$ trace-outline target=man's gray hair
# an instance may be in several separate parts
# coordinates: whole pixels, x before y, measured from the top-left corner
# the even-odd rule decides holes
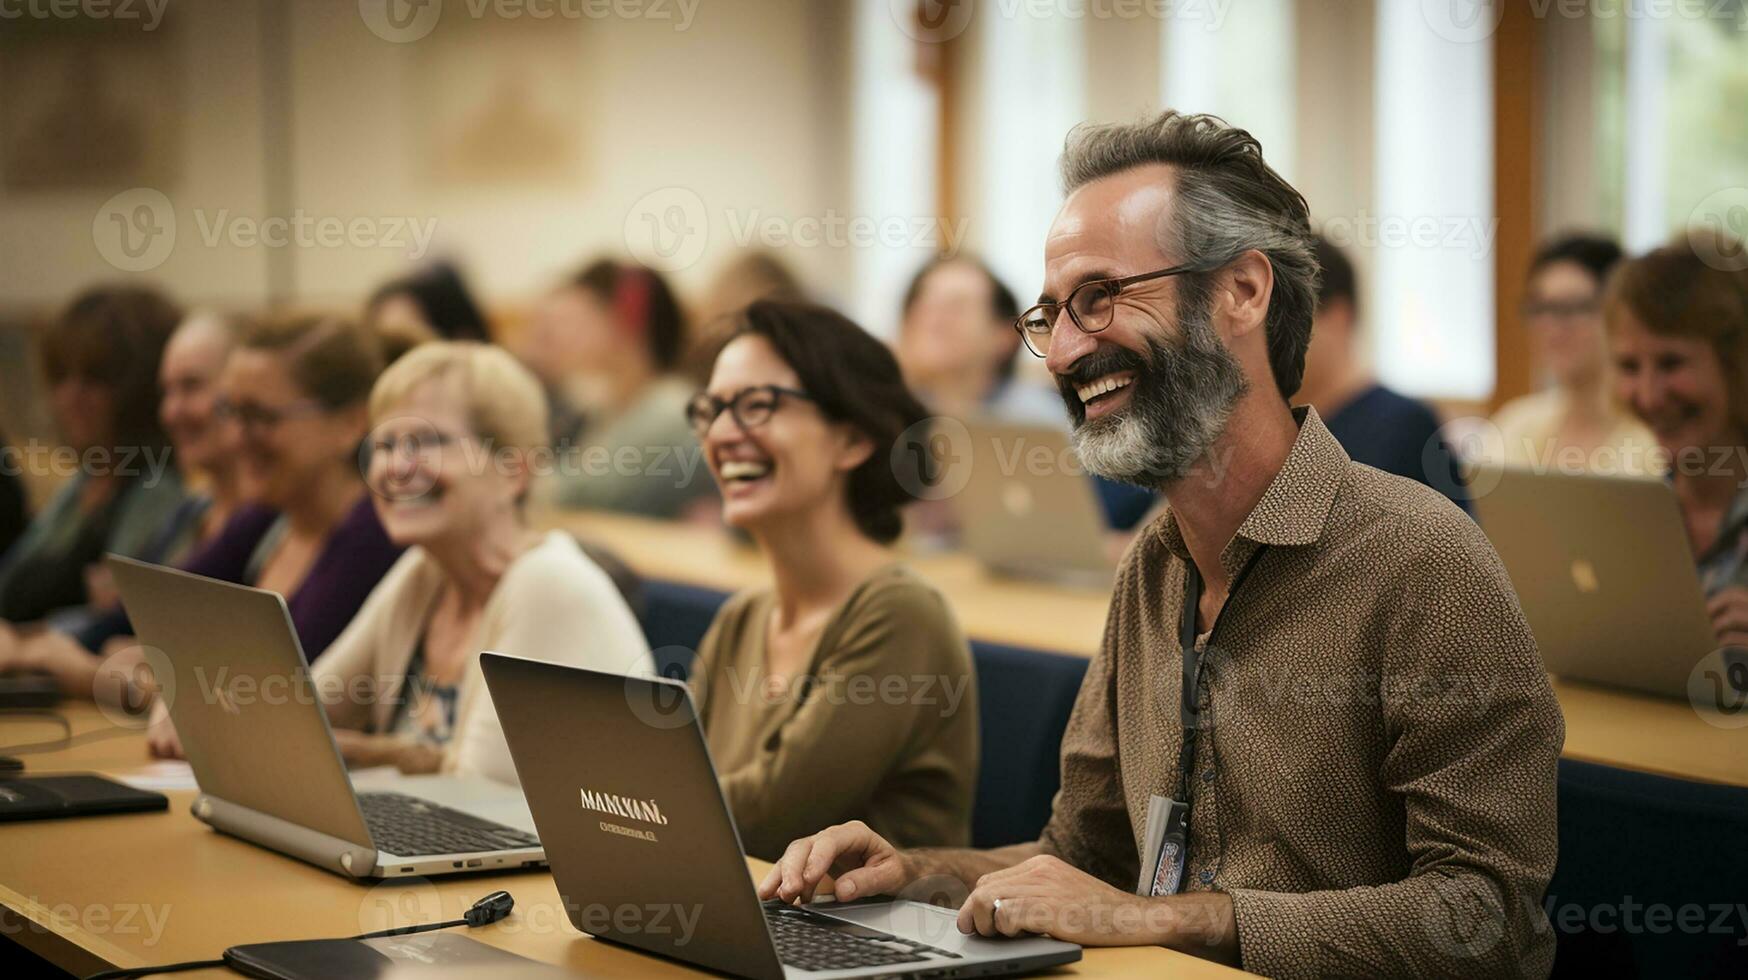
[[[1302,195],[1265,162],[1257,139],[1213,115],[1189,115],[1168,109],[1150,120],[1133,124],[1081,124],[1069,132],[1061,162],[1064,190],[1069,193],[1092,181],[1139,166],[1167,163],[1178,171],[1174,208],[1161,218],[1159,247],[1178,262],[1217,267],[1252,249],[1263,253],[1274,268],[1274,285],[1265,325],[1271,365],[1281,396],[1290,399],[1300,386],[1316,303],[1320,273],[1306,203]],[[1208,280],[1198,275],[1184,278],[1191,290],[1206,291]]]

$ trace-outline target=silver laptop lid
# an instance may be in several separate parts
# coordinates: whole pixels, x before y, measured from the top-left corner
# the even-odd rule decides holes
[[[159,670],[167,658],[173,678],[164,685],[164,699],[201,792],[368,849],[373,845],[304,662],[302,651],[283,599],[274,592],[237,585],[112,555],[106,560],[140,643],[164,655],[152,658]]]
[[[1637,689],[1669,697],[1686,697],[1689,674],[1716,646],[1687,535],[1673,491],[1659,480],[1535,472],[1496,467],[1480,469],[1470,481],[1478,516],[1508,572],[1549,671],[1563,677]]]
[[[730,815],[685,685],[670,680],[630,677],[488,653],[482,655],[483,672],[560,895],[573,925],[581,931],[664,956],[747,977],[778,978],[784,976]]]
[[[1106,549],[1107,528],[1092,478],[1079,461],[1065,432],[1052,428],[974,421],[964,424],[969,441],[968,455],[969,465],[963,488],[951,498],[961,525],[966,549],[991,569],[1012,574],[1109,584],[1116,568]]]

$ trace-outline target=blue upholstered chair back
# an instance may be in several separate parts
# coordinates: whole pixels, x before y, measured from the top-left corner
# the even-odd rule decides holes
[[[975,642],[972,646],[979,693],[981,758],[973,820],[973,844],[986,848],[1035,839],[1047,820],[1059,779],[1059,751],[1062,734],[1087,665],[1081,658]],[[726,595],[712,590],[653,580],[643,583],[644,628],[662,676],[686,678],[696,649]]]
[[[1048,819],[1058,784],[1061,739],[1088,663],[1082,658],[982,643],[972,643],[979,694],[981,752],[973,819],[973,844],[979,847],[994,847],[1036,839]]]
[[[1554,976],[1689,977],[1748,977],[1748,809],[1748,789],[1691,782],[1563,759],[1560,763],[1559,800],[1560,854],[1546,902],[1558,942]]]

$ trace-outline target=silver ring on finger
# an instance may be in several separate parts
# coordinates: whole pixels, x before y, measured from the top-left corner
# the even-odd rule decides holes
[[[999,914],[1002,906],[1003,899],[997,897],[992,904],[992,914]]]

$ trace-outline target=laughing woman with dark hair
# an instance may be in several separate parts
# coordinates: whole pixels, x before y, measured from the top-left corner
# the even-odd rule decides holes
[[[723,495],[724,520],[757,540],[771,565],[774,586],[736,595],[724,606],[701,644],[692,678],[703,726],[724,790],[749,854],[774,860],[791,838],[822,820],[860,819],[918,847],[966,843],[977,763],[977,710],[968,645],[943,595],[900,563],[889,545],[900,535],[913,455],[896,450],[905,431],[928,415],[905,385],[887,348],[832,310],[764,300],[750,305],[720,344],[707,389],[694,398],[687,413]]]

